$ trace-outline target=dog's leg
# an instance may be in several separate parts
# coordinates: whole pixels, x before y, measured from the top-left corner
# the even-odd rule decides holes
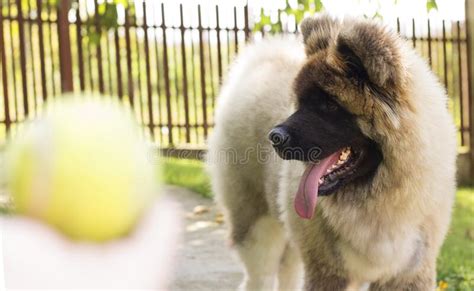
[[[383,282],[378,282],[372,283],[369,290],[372,291],[381,291],[385,290],[404,291],[422,291],[435,290],[436,286],[436,278],[435,267],[428,267],[424,268],[422,267],[417,273],[413,274],[400,275],[390,280]]]
[[[276,277],[282,254],[285,248],[286,243],[282,225],[276,219],[269,216],[263,216],[258,219],[251,229],[243,242],[235,245],[238,254],[244,265],[246,271],[244,281],[240,288],[244,290],[273,290]]]
[[[304,277],[304,290],[310,291],[319,290],[323,291],[330,290],[334,290],[357,291],[355,290],[348,290],[351,286],[350,282],[341,271],[339,263],[330,253],[330,247],[323,250],[309,250],[305,253],[302,253],[303,259],[306,259],[304,269],[305,274]]]
[[[323,274],[318,274],[321,276],[316,276],[312,275],[305,278],[304,290],[312,291],[315,290],[345,290],[350,286],[347,279],[335,275]],[[354,290],[349,290],[352,291]]]
[[[278,274],[278,290],[283,291],[287,291],[300,290],[302,286],[302,279],[303,272],[301,260],[297,251],[292,245],[288,243],[284,251],[281,261]]]

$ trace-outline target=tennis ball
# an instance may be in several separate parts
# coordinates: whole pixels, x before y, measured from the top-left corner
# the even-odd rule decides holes
[[[131,230],[156,192],[155,177],[156,173],[152,161],[148,158],[149,149],[141,137],[138,126],[134,123],[131,115],[110,99],[84,98],[70,96],[47,105],[42,116],[28,123],[7,146],[7,183],[13,198],[15,212],[44,220],[74,239],[80,240],[103,241],[113,239],[126,234]]]

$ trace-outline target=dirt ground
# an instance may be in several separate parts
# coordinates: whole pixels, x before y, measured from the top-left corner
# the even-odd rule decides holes
[[[175,267],[175,277],[168,288],[171,290],[184,290],[188,291],[203,290],[236,290],[242,279],[243,275],[240,267],[235,259],[231,250],[227,247],[226,240],[226,230],[222,221],[222,217],[216,208],[212,200],[201,197],[200,195],[186,189],[174,186],[166,186],[164,190],[171,197],[179,203],[183,209],[184,221],[183,239],[178,248],[177,263]]]

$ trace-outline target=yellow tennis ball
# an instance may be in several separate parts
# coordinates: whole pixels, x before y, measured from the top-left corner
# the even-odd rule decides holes
[[[9,143],[7,151],[7,180],[17,213],[39,218],[54,226],[74,239],[100,241],[116,238],[129,232],[136,222],[156,191],[154,166],[148,155],[149,150],[140,135],[138,127],[119,105],[110,100],[101,100],[94,98],[63,97],[64,99],[48,105],[41,117],[31,122]]]

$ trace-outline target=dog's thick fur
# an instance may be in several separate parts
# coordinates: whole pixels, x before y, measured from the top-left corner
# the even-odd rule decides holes
[[[435,285],[436,258],[448,228],[455,189],[455,159],[456,153],[455,128],[446,107],[447,97],[444,90],[425,62],[398,36],[379,24],[362,20],[346,20],[342,23],[325,16],[306,19],[301,26],[304,46],[295,39],[271,39],[248,47],[236,61],[222,90],[216,114],[216,128],[209,142],[209,168],[217,200],[223,206],[230,229],[230,239],[245,267],[246,276],[242,286],[249,290],[268,290],[274,288],[277,281],[280,291],[298,288],[300,260],[304,269],[304,287],[308,290],[359,290],[432,290]],[[277,157],[267,139],[268,132],[294,112],[296,96],[311,84],[316,84],[338,99],[338,103],[355,116],[357,124],[364,135],[376,142],[384,156],[372,178],[363,183],[348,184],[330,196],[319,197],[316,214],[310,221],[296,216],[293,200],[305,167],[301,161],[285,161]],[[366,86],[357,80],[357,69],[362,69],[372,86]],[[354,54],[361,64],[350,62]]]

